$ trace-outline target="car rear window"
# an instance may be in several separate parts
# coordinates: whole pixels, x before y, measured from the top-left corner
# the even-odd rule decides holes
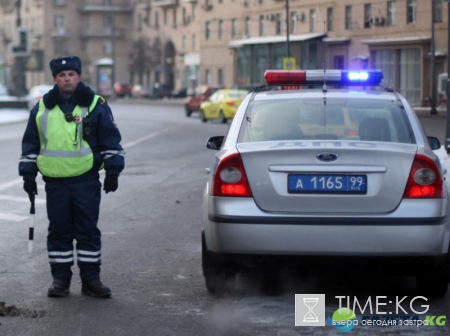
[[[396,102],[376,99],[327,99],[325,105],[323,99],[275,99],[271,100],[252,101],[249,105],[243,127],[241,129],[240,142],[272,141],[287,140],[310,140],[314,139],[327,140],[344,140],[377,141],[405,143],[415,143],[415,139],[408,119],[404,110],[398,106]]]

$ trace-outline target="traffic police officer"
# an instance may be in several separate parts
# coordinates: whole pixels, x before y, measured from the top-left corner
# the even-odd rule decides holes
[[[47,211],[49,222],[47,246],[53,282],[48,291],[49,297],[61,297],[68,294],[72,275],[71,267],[74,263],[73,240],[76,239],[76,256],[82,282],[82,293],[96,297],[111,297],[111,290],[100,282],[101,248],[101,233],[97,226],[101,194],[101,184],[99,180],[99,169],[104,168],[106,172],[103,187],[106,193],[116,191],[118,187],[118,177],[124,167],[124,151],[120,144],[121,135],[114,121],[112,113],[104,98],[97,95],[81,81],[82,62],[78,56],[61,56],[49,61],[50,68],[56,85],[32,108],[22,142],[22,154],[19,164],[19,174],[24,178],[24,190],[29,194],[38,194],[36,178],[38,171],[43,175],[47,197]]]

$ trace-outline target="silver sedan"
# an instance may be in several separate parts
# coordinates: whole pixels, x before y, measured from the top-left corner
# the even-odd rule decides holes
[[[221,293],[240,270],[244,270],[256,260],[268,260],[274,257],[375,257],[406,267],[405,272],[417,276],[418,292],[430,296],[445,296],[450,278],[450,224],[448,220],[448,192],[444,183],[443,170],[433,150],[440,147],[438,138],[426,136],[418,119],[411,107],[402,95],[391,90],[366,90],[364,86],[377,86],[383,77],[379,71],[357,72],[335,70],[323,71],[278,71],[266,71],[266,83],[278,90],[256,90],[248,94],[240,106],[226,136],[217,136],[209,139],[206,147],[218,150],[204,193],[203,206],[204,227],[202,233],[203,272],[208,292]],[[336,84],[342,86],[358,85],[358,88],[340,89],[328,88]],[[313,86],[319,84],[319,89],[300,89],[299,86]]]

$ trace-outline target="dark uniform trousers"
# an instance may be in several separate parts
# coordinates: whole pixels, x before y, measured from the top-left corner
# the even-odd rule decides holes
[[[78,177],[52,179],[44,176],[47,199],[47,210],[49,222],[47,245],[53,279],[70,279],[72,275],[71,266],[74,265],[75,255],[73,249],[73,241],[76,240],[76,253],[77,263],[80,269],[80,276],[82,281],[99,279],[101,260],[101,233],[97,226],[98,221],[101,195],[101,185],[98,172],[90,172]]]

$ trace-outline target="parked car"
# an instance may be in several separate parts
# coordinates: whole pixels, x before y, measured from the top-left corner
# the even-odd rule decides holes
[[[187,87],[183,87],[183,88],[177,90],[173,90],[171,94],[171,97],[174,98],[183,98],[187,97],[187,91],[188,91]]]
[[[170,98],[172,95],[173,88],[170,86],[166,84],[162,84],[156,83],[154,86],[152,93],[152,97],[153,99],[157,99]]]
[[[132,88],[129,84],[116,82],[114,85],[114,89],[115,91],[116,97],[122,98],[127,97],[131,97]]]
[[[201,85],[196,88],[193,95],[187,98],[185,105],[185,111],[186,117],[190,117],[193,112],[199,111],[200,105],[203,102],[207,99],[216,91],[225,87],[222,85],[214,85],[210,86],[206,85]]]
[[[8,96],[8,92],[7,87],[1,84],[0,85],[0,96]]]
[[[396,271],[400,275],[415,276],[417,294],[428,298],[444,296],[448,290],[450,275],[450,216],[449,193],[444,177],[445,172],[434,150],[442,149],[438,138],[426,135],[413,109],[404,96],[388,88],[378,87],[384,75],[378,70],[362,71],[322,70],[299,71],[266,70],[267,90],[248,94],[240,106],[225,136],[210,137],[206,147],[217,150],[203,196],[202,264],[206,287],[209,292],[219,293],[232,288],[236,274],[262,264],[273,267],[287,260],[301,264],[300,272],[329,260],[368,262],[376,268]],[[344,90],[332,87],[355,85]],[[276,275],[275,271],[266,274]]]
[[[239,106],[249,91],[245,90],[219,89],[207,99],[201,103],[199,112],[201,121],[204,122],[211,119],[220,119],[224,123],[233,118]]]
[[[132,88],[131,94],[132,98],[151,98],[152,94],[148,87],[141,85],[134,85]]]
[[[28,103],[28,109],[32,109],[36,104],[43,96],[45,94],[52,89],[53,89],[54,86],[49,84],[41,84],[43,85],[38,85],[33,87],[30,89],[28,94],[26,97],[26,99]]]

